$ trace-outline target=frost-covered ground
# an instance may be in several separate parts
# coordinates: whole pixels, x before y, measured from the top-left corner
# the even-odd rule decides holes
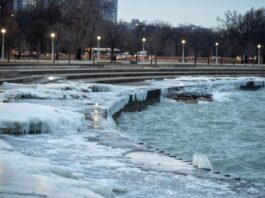
[[[157,88],[161,88],[163,94],[168,93],[168,88],[178,86],[194,86],[198,87],[206,85],[214,90],[216,86],[229,83],[234,87],[239,87],[242,83],[254,78],[233,78],[183,77],[172,80],[156,81],[147,81],[141,86],[126,85],[122,86],[91,84],[82,81],[78,82],[64,81],[57,83],[38,85],[4,84],[0,86],[0,133],[20,134],[42,133],[37,135],[26,135],[20,136],[0,135],[0,197],[89,197],[93,198],[104,197],[195,197],[259,197],[263,191],[249,183],[232,179],[227,179],[213,173],[196,169],[188,163],[180,161],[163,153],[159,153],[156,149],[142,143],[117,129],[111,116],[129,102],[129,95],[135,95],[135,100],[144,100],[147,94],[146,90]],[[255,81],[263,82],[264,78],[255,78]]]

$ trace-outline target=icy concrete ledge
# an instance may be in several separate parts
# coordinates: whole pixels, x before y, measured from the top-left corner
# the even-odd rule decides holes
[[[129,96],[129,99],[127,104],[112,115],[114,119],[117,119],[121,112],[134,112],[144,110],[142,109],[149,107],[147,106],[153,105],[160,102],[161,100],[161,93],[162,93],[161,89],[156,89],[154,90],[146,90],[145,93],[145,97],[143,98],[137,98],[137,93]]]
[[[116,106],[116,111],[111,113],[109,116],[112,116],[116,120],[121,113],[122,112],[133,112],[140,111],[146,108],[151,105],[153,105],[160,102],[161,101],[161,97],[166,97],[171,93],[177,92],[184,89],[186,87],[180,86],[172,86],[168,88],[159,89],[147,90],[143,91],[144,93],[138,92],[140,93],[136,93],[129,95],[128,101],[124,102],[118,108]],[[248,90],[246,91],[253,90],[257,90],[265,87],[265,82],[263,81],[246,81],[242,82],[238,82],[234,83],[234,89],[243,90]],[[204,85],[202,84],[198,85],[190,86],[194,88],[198,87],[198,88],[203,86],[207,87],[207,84]],[[138,96],[142,94],[146,94],[143,98]],[[221,85],[223,84],[218,84]],[[191,92],[192,94],[192,89]]]
[[[63,128],[68,129],[72,129],[76,130],[82,127],[84,119],[84,115],[66,110],[64,110],[47,106],[41,105],[22,103],[0,103],[0,134],[11,134],[16,135],[23,134],[27,134],[46,133],[62,129]]]

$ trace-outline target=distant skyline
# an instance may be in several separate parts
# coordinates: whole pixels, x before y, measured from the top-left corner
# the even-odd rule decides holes
[[[217,27],[217,16],[223,18],[225,11],[230,10],[236,10],[241,13],[243,13],[252,8],[258,8],[265,7],[265,3],[264,0],[119,0],[118,19],[121,20],[130,21],[134,18],[149,22],[160,21],[164,21],[176,26],[180,24],[191,24],[198,25],[206,27]]]

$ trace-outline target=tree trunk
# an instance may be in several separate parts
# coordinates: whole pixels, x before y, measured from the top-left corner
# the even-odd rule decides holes
[[[89,48],[89,52],[88,53],[90,62],[92,59],[92,48]]]
[[[244,54],[241,54],[241,64],[244,64]]]
[[[248,55],[246,53],[245,58],[245,64],[248,64],[249,63],[248,59]]]
[[[115,62],[114,61],[114,51],[115,47],[112,46],[111,49],[111,63]]]
[[[261,54],[262,59],[261,61],[263,65],[264,63],[265,65],[265,50],[262,50],[262,56]]]
[[[82,60],[81,54],[82,56],[82,52],[81,48],[78,48],[76,51],[75,60]]]

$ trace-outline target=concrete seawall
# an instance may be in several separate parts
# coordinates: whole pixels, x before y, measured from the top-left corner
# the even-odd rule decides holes
[[[124,112],[138,112],[146,108],[151,105],[161,102],[161,98],[163,94],[161,89],[155,89],[153,90],[147,90],[147,95],[145,99],[141,101],[138,101],[136,98],[135,100],[136,96],[135,94],[129,96],[129,100],[127,104],[121,109],[112,116],[114,120],[118,120],[117,119],[123,111]],[[246,82],[238,87],[239,89],[249,91],[254,91],[265,87],[265,82],[258,82],[250,81],[246,81]],[[181,88],[176,86],[177,87],[171,87],[167,89],[167,92],[169,92],[163,96],[167,96],[167,94],[171,93],[176,90],[178,90]]]
[[[161,90],[159,89],[154,89],[156,90],[151,90],[147,91],[147,95],[145,100],[141,101],[135,100],[135,95],[130,95],[129,102],[121,109],[113,115],[113,119],[116,120],[122,112],[132,112],[141,111],[141,110],[146,108],[151,105],[153,105],[160,102],[161,100]]]

